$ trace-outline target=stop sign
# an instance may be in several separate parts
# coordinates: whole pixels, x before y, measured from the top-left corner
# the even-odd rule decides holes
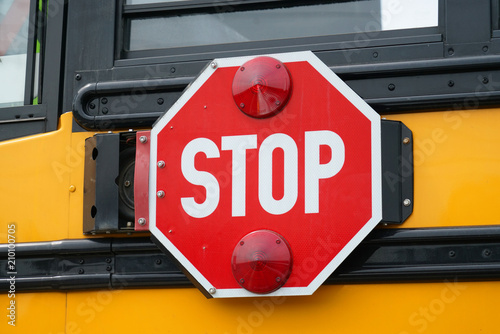
[[[150,196],[150,230],[154,238],[176,258],[187,274],[209,297],[227,297],[268,295],[307,295],[313,293],[363,239],[381,221],[381,147],[379,115],[372,109],[310,51],[266,56],[215,59],[185,91],[181,97],[154,126],[151,132]]]

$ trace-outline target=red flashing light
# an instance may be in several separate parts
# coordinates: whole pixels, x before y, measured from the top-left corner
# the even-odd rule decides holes
[[[249,291],[259,294],[265,294],[270,293],[278,289],[285,284],[291,273],[293,260],[290,248],[286,240],[281,236],[273,231],[265,230],[259,230],[250,233],[243,237],[238,243],[233,251],[232,260],[232,268],[233,274],[239,285]]]
[[[276,59],[269,57],[257,57],[245,63],[239,68],[234,77],[232,85],[232,92],[235,103],[241,111],[250,116],[258,118],[263,118],[275,115],[283,109],[289,100],[291,93],[291,80],[289,72],[283,63]]]

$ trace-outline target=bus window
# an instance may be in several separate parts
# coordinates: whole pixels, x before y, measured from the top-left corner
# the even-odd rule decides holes
[[[0,93],[0,107],[15,106],[24,104],[25,85],[27,59],[28,37],[28,21],[30,0],[2,0],[0,3]]]
[[[356,33],[363,31],[377,31],[429,27],[438,26],[438,0],[364,0],[360,1],[321,1],[311,2],[284,1],[253,4],[231,5],[230,1],[204,7],[196,6],[188,10],[189,1],[170,2],[161,16],[133,16],[128,19],[128,41],[126,34],[125,39],[126,51],[133,51],[167,48],[190,47],[208,45],[290,39]],[[157,0],[128,0],[126,3],[130,9],[131,5],[157,3]],[[150,34],[151,30],[162,34]]]

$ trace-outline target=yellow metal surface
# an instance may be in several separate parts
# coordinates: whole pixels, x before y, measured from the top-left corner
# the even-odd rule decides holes
[[[12,333],[35,334],[60,334],[65,333],[66,319],[66,293],[16,293],[14,298],[10,298],[2,292],[0,295],[0,333],[5,334]],[[15,319],[9,318],[10,314],[9,309],[11,300],[15,300]]]
[[[496,305],[500,295],[500,282],[448,283],[323,286],[312,296],[301,297],[215,300],[208,300],[195,288],[179,289],[125,290],[58,293],[16,293],[16,327],[8,326],[6,317],[9,297],[0,293],[0,306],[3,311],[0,333],[246,333],[316,333],[321,332],[344,333],[387,333],[402,334],[425,333],[497,333]],[[500,130],[500,109],[389,115],[387,119],[401,120],[413,131],[415,156],[415,188],[414,211],[402,228],[500,224],[500,211],[497,204],[500,200]],[[58,131],[0,143],[1,170],[0,195],[0,243],[7,242],[7,224],[16,223],[16,242],[48,241],[70,238],[82,238],[84,139],[94,134],[89,132],[71,133],[72,114],[62,115]]]
[[[497,315],[497,298],[500,292],[500,282],[470,283],[448,283],[418,284],[353,285],[343,286],[323,286],[313,296],[293,297],[207,300],[197,289],[178,289],[84,292],[73,292],[68,294],[68,307],[67,322],[79,325],[73,333],[105,333],[104,325],[115,333],[228,333],[248,334],[271,333],[340,333],[344,334],[375,333],[405,334],[430,333],[444,333],[465,334],[498,332]]]

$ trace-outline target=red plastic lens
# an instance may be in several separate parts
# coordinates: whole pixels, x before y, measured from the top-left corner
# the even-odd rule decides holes
[[[259,230],[250,233],[243,237],[238,243],[233,251],[232,260],[232,269],[234,277],[242,287],[254,293],[263,294],[272,292],[283,286],[289,277],[292,269],[292,254],[289,245],[283,237],[273,231],[265,230]]]
[[[291,93],[291,80],[289,72],[283,63],[276,59],[269,57],[257,57],[247,62],[240,67],[234,77],[232,85],[232,91],[234,100],[239,109],[250,116],[260,118],[268,117],[274,115],[283,109],[289,100]]]

